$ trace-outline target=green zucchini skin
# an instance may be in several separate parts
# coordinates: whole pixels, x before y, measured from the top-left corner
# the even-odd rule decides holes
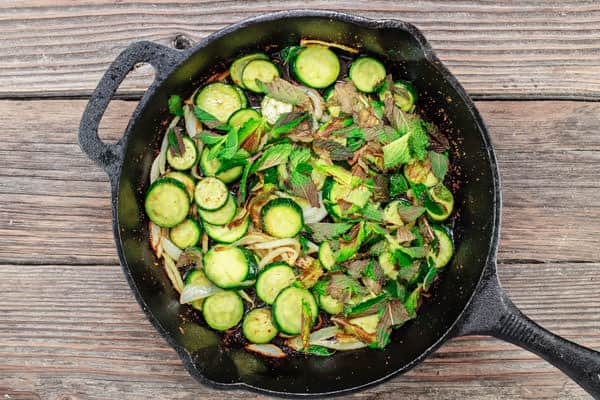
[[[340,73],[341,68],[339,60],[336,54],[328,48],[319,46],[309,46],[299,51],[296,55],[292,63],[292,71],[296,79],[303,84],[316,89],[320,89],[328,87],[336,81]]]
[[[190,199],[186,187],[179,181],[173,178],[162,177],[152,183],[146,193],[145,202],[145,209],[146,213],[152,222],[161,227],[171,228],[179,224],[187,217],[190,206]]]
[[[181,171],[187,170],[193,167],[196,163],[198,159],[198,150],[195,144],[192,139],[187,136],[183,136],[182,140],[184,144],[185,152],[181,155],[173,155],[170,148],[167,152],[166,157],[167,161],[172,168],[176,170]]]
[[[225,205],[219,209],[214,211],[209,211],[201,209],[198,209],[198,213],[203,222],[207,223],[211,225],[221,226],[229,224],[232,221],[236,214],[237,208],[234,196],[230,194],[227,201]]]
[[[261,221],[264,231],[277,238],[288,238],[296,236],[304,226],[302,208],[296,202],[288,198],[278,198],[270,201],[264,205],[261,211]]]
[[[292,267],[288,264],[284,262],[276,262],[268,265],[260,272],[256,284],[256,290],[257,296],[267,304],[270,305],[274,302],[277,296],[281,291],[289,286],[296,281],[296,275]]]
[[[201,235],[201,228],[197,221],[191,218],[187,218],[181,223],[174,227],[170,231],[170,240],[177,246],[182,249],[195,246],[199,242]]]
[[[258,268],[255,255],[246,249],[241,247],[223,245],[212,246],[204,256],[204,272],[209,280],[219,287],[225,289],[237,289],[246,287],[252,285],[256,277]]]
[[[253,53],[240,57],[233,62],[230,68],[230,76],[233,82],[239,87],[244,88],[242,80],[242,72],[245,67],[249,62],[257,59],[268,60],[269,58],[266,54],[262,53]]]
[[[245,88],[256,93],[261,93],[263,92],[256,82],[257,79],[264,83],[268,83],[281,75],[277,67],[271,62],[267,60],[256,59],[250,61],[244,68],[242,72],[242,82]]]
[[[242,327],[242,331],[245,337],[252,343],[261,344],[268,343],[277,335],[278,331],[272,321],[272,315],[270,310],[266,308],[256,308],[245,315]]]
[[[242,319],[244,311],[244,305],[240,296],[235,291],[222,291],[214,294],[205,299],[202,308],[203,317],[208,325],[212,328],[219,331],[224,331],[232,328],[239,324]]]
[[[353,61],[349,71],[349,76],[357,89],[365,93],[372,93],[376,91],[386,78],[386,69],[380,61],[370,57],[360,57]]]
[[[230,194],[225,184],[217,178],[213,177],[206,177],[197,182],[194,193],[195,203],[202,209],[208,211],[214,211],[218,210],[225,205]]]
[[[311,292],[305,289],[293,286],[290,286],[279,293],[272,306],[273,318],[275,324],[281,332],[291,335],[296,335],[301,333],[302,317],[302,300],[308,303],[311,311],[312,321],[312,325],[316,321],[318,310],[317,304]]]
[[[242,222],[234,226],[229,226],[232,224],[221,226],[204,223],[204,229],[206,233],[209,237],[217,242],[227,244],[232,243],[238,240],[244,236],[249,228],[250,220],[248,215]]]
[[[207,85],[198,93],[195,100],[196,106],[217,118],[220,122],[225,123],[233,113],[239,109],[243,108],[243,102],[238,91],[234,86],[220,82],[215,82]]]
[[[446,229],[440,226],[431,226],[431,227],[438,242],[437,249],[432,249],[427,256],[429,263],[439,269],[445,267],[450,261],[454,253],[454,248],[452,240]]]

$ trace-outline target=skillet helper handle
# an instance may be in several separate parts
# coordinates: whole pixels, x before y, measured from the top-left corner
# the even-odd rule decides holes
[[[120,53],[107,70],[94,91],[84,111],[79,128],[79,144],[82,150],[97,164],[104,169],[113,183],[115,182],[124,156],[124,151],[127,138],[123,136],[116,144],[106,144],[98,137],[98,127],[107,107],[119,86],[130,71],[139,63],[145,62],[151,64],[155,71],[155,78],[151,88],[164,79],[185,53],[156,43],[145,41],[141,41],[132,44]]]
[[[492,274],[484,280],[484,284],[474,298],[473,302],[466,313],[466,323],[459,327],[457,334],[462,335],[478,334],[489,335],[517,345],[538,355],[561,370],[596,399],[600,399],[600,352],[579,345],[554,334],[537,324],[522,313],[512,302],[501,287],[496,275]]]

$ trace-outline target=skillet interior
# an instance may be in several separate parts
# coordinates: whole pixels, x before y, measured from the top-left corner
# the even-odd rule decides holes
[[[146,107],[132,124],[118,188],[117,214],[121,249],[124,268],[142,306],[169,342],[178,349],[192,375],[210,383],[225,384],[244,382],[255,388],[282,393],[328,393],[360,387],[380,380],[398,371],[408,369],[441,343],[466,306],[479,280],[495,241],[495,165],[490,158],[487,137],[469,100],[465,99],[453,79],[423,45],[424,39],[411,26],[399,23],[382,23],[336,14],[335,19],[318,15],[302,16],[294,13],[255,19],[252,23],[214,35],[198,45],[170,76],[157,87]],[[187,95],[216,70],[220,70],[239,54],[272,46],[282,47],[297,44],[302,37],[334,41],[357,47],[386,61],[395,78],[403,78],[413,81],[420,95],[419,106],[426,119],[436,122],[452,141],[451,162],[461,170],[453,178],[461,187],[455,199],[459,217],[456,221],[455,238],[457,245],[456,254],[430,299],[426,300],[417,319],[394,333],[393,342],[384,351],[362,350],[346,353],[340,352],[329,358],[298,357],[276,362],[256,358],[240,349],[226,349],[215,333],[192,321],[188,309],[179,305],[176,294],[156,260],[148,244],[147,220],[143,211],[143,198],[147,185],[150,168],[162,138],[164,122],[170,118],[166,106],[170,94]]]

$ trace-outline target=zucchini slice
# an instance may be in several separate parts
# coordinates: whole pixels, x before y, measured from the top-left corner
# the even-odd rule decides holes
[[[238,93],[241,103],[241,107],[242,109],[247,107],[248,103],[247,97],[243,89],[238,86],[234,86],[234,87]]]
[[[184,281],[185,285],[197,284],[212,285],[212,284],[201,270],[193,269],[187,275]],[[204,302],[204,298],[190,302],[189,304],[198,311],[202,311],[202,306]]]
[[[296,279],[294,271],[286,262],[277,262],[267,265],[261,272],[258,277],[256,284],[256,290],[257,296],[267,304],[272,304],[281,290],[285,289],[293,283]]]
[[[244,248],[226,245],[217,245],[210,248],[203,258],[204,272],[207,278],[217,286],[224,289],[233,289],[246,287],[254,283],[253,280],[256,278],[257,268],[256,258],[254,254]]]
[[[193,200],[195,185],[195,179],[190,175],[183,172],[177,171],[170,171],[164,175],[165,177],[172,178],[182,183],[186,187],[191,203]]]
[[[361,187],[353,188],[348,185],[343,185],[334,180],[332,177],[328,176],[325,180],[322,188],[323,196],[323,202],[328,213],[335,219],[339,219],[347,217],[347,215],[355,213],[361,208],[357,204],[365,205],[372,193],[363,186]],[[354,203],[346,211],[342,210],[337,201],[341,199]]]
[[[397,279],[399,271],[395,265],[393,255],[388,251],[384,251],[378,256],[378,261],[385,275],[389,278],[393,280]]]
[[[297,80],[307,86],[319,89],[328,87],[336,81],[340,72],[340,63],[336,54],[327,47],[317,46],[310,46],[304,48],[298,52],[292,64],[292,70]]]
[[[185,152],[181,155],[173,155],[170,148],[167,150],[166,157],[167,161],[172,168],[176,170],[186,170],[192,168],[198,160],[198,152],[197,148],[195,144],[191,138],[187,136],[183,136],[182,138],[184,145]]]
[[[404,175],[408,181],[414,184],[418,184],[421,183],[428,187],[432,187],[436,185],[439,181],[431,169],[431,166],[429,160],[421,161],[416,160],[411,163],[404,166]]]
[[[399,213],[399,207],[402,202],[400,200],[396,200],[391,202],[384,208],[383,213],[383,218],[386,223],[403,227],[404,223]]]
[[[249,227],[250,219],[248,215],[241,223],[231,226],[231,224],[222,226],[213,225],[206,223],[204,225],[204,229],[208,236],[214,240],[220,243],[232,243],[238,240],[245,235]]]
[[[288,103],[282,102],[271,97],[266,95],[261,102],[261,113],[268,123],[272,125],[276,123],[279,118],[282,114],[288,113],[293,111],[293,105]]]
[[[392,94],[395,103],[401,110],[405,112],[409,112],[413,107],[418,98],[417,93],[413,85],[407,81],[399,80],[394,82],[394,86]],[[388,87],[387,90],[380,91],[379,97],[381,101],[384,101],[387,92],[391,92]]]
[[[331,105],[330,106],[329,101],[334,92],[334,87],[332,86],[325,90],[323,96],[324,99],[327,104],[327,110],[329,114],[333,117],[338,117],[341,113],[341,106],[339,105]]]
[[[188,193],[184,185],[176,179],[163,177],[156,180],[149,188],[146,194],[145,201],[145,211],[151,221],[155,224],[161,227],[173,227],[179,224],[187,217],[190,206],[190,202]]]
[[[270,342],[277,334],[278,332],[277,328],[273,325],[271,311],[266,308],[257,308],[249,312],[244,318],[242,326],[242,331],[244,335],[251,343],[262,344]]]
[[[243,108],[238,110],[232,114],[228,121],[228,125],[234,127],[241,128],[245,123],[251,119],[255,119],[260,120],[261,116],[255,109],[249,108]]]
[[[273,236],[279,238],[290,238],[296,236],[304,226],[302,209],[296,202],[288,198],[278,198],[272,200],[265,204],[261,210],[261,221],[264,231]]]
[[[338,314],[342,312],[344,308],[344,303],[334,298],[329,295],[325,295],[321,294],[318,298],[320,308],[329,314]]]
[[[256,59],[249,62],[244,68],[242,72],[242,82],[244,87],[249,90],[256,93],[263,93],[263,92],[256,82],[256,80],[266,83],[273,81],[275,78],[280,76],[278,68],[271,62],[267,60]]]
[[[306,302],[310,308],[312,316],[312,326],[316,320],[318,311],[316,302],[312,294],[307,290],[299,287],[291,286],[281,291],[275,300],[272,308],[274,321],[279,330],[289,335],[296,335],[301,333],[302,321],[302,301]]]
[[[235,215],[237,210],[236,203],[234,197],[230,194],[225,205],[219,209],[214,211],[209,211],[201,209],[198,209],[198,212],[203,221],[209,224],[214,225],[226,225],[232,221]]]
[[[268,56],[262,53],[253,53],[241,57],[237,59],[231,64],[230,71],[230,76],[234,83],[238,86],[244,88],[242,81],[242,74],[243,70],[247,64],[251,61],[259,59],[268,60],[269,58]]]
[[[349,71],[349,77],[357,88],[359,90],[366,93],[372,93],[378,88],[385,79],[386,75],[386,70],[381,62],[371,57],[360,57],[353,61]]]
[[[213,177],[207,177],[200,180],[196,185],[194,193],[196,204],[202,209],[210,211],[218,210],[226,204],[229,194],[227,187],[221,180]]]
[[[222,291],[214,294],[205,299],[202,309],[203,316],[207,324],[212,328],[219,331],[225,331],[239,324],[243,316],[244,310],[243,302],[240,296],[234,291]]]
[[[199,164],[202,171],[205,176],[215,176],[219,179],[225,183],[230,183],[236,180],[242,175],[243,171],[243,166],[236,166],[221,172],[217,173],[221,168],[221,162],[216,158],[208,161],[208,156],[209,148],[205,147],[202,152],[200,156]]]
[[[438,268],[442,268],[446,266],[449,262],[453,255],[454,251],[452,240],[448,234],[445,229],[439,226],[432,226],[432,229],[436,238],[437,242],[435,247],[431,249],[427,256],[431,266],[432,265]]]
[[[435,186],[429,189],[429,193],[431,197],[435,202],[439,204],[444,211],[440,214],[432,212],[429,208],[426,209],[427,213],[432,220],[437,221],[442,221],[448,218],[451,213],[452,213],[454,205],[454,198],[450,190],[449,190],[442,184],[440,183]]]
[[[318,256],[319,260],[321,264],[326,270],[330,270],[334,266],[336,262],[336,258],[334,253],[328,241],[323,241],[319,247]]]
[[[182,249],[188,248],[196,245],[200,239],[201,234],[201,230],[200,226],[197,221],[189,218],[171,229],[169,234],[170,236],[170,240],[178,247]]]
[[[234,86],[219,82],[215,82],[207,85],[199,92],[195,100],[196,106],[216,117],[221,122],[226,123],[229,118],[234,112],[243,107],[243,103],[238,92]]]

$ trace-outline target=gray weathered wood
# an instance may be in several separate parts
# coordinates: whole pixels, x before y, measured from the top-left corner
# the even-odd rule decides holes
[[[114,265],[1,265],[0,291],[3,295],[0,309],[0,394],[21,391],[26,399],[84,398],[89,399],[124,398],[196,398],[227,399],[259,398],[242,391],[228,392],[215,391],[196,383],[187,375],[176,355],[145,319],[128,288],[119,267]],[[489,399],[518,398],[586,399],[586,394],[565,376],[539,358],[508,344],[487,337],[467,337],[453,340],[409,374],[351,397],[363,399],[396,398],[399,392],[407,399],[418,399],[424,396],[445,399],[466,398]],[[600,300],[596,289],[600,263],[584,264],[543,264],[499,265],[502,281],[515,303],[540,324],[584,345],[600,349]]]
[[[9,1],[0,3],[0,35],[3,44],[0,48],[0,96],[33,96],[88,95],[110,62],[130,43],[137,40],[150,40],[171,46],[179,34],[193,43],[213,32],[250,16],[277,10],[306,8],[338,10],[374,18],[394,18],[407,20],[421,28],[441,58],[458,77],[472,95],[487,97],[573,97],[598,99],[600,94],[600,5],[596,2],[533,1],[521,2],[447,1],[371,1],[367,2],[314,0],[277,2],[265,1],[171,1],[158,3],[149,1],[119,2],[104,0],[82,3],[67,1],[34,0],[21,2]],[[150,83],[152,68],[141,65],[122,87],[121,94],[138,96]]]

